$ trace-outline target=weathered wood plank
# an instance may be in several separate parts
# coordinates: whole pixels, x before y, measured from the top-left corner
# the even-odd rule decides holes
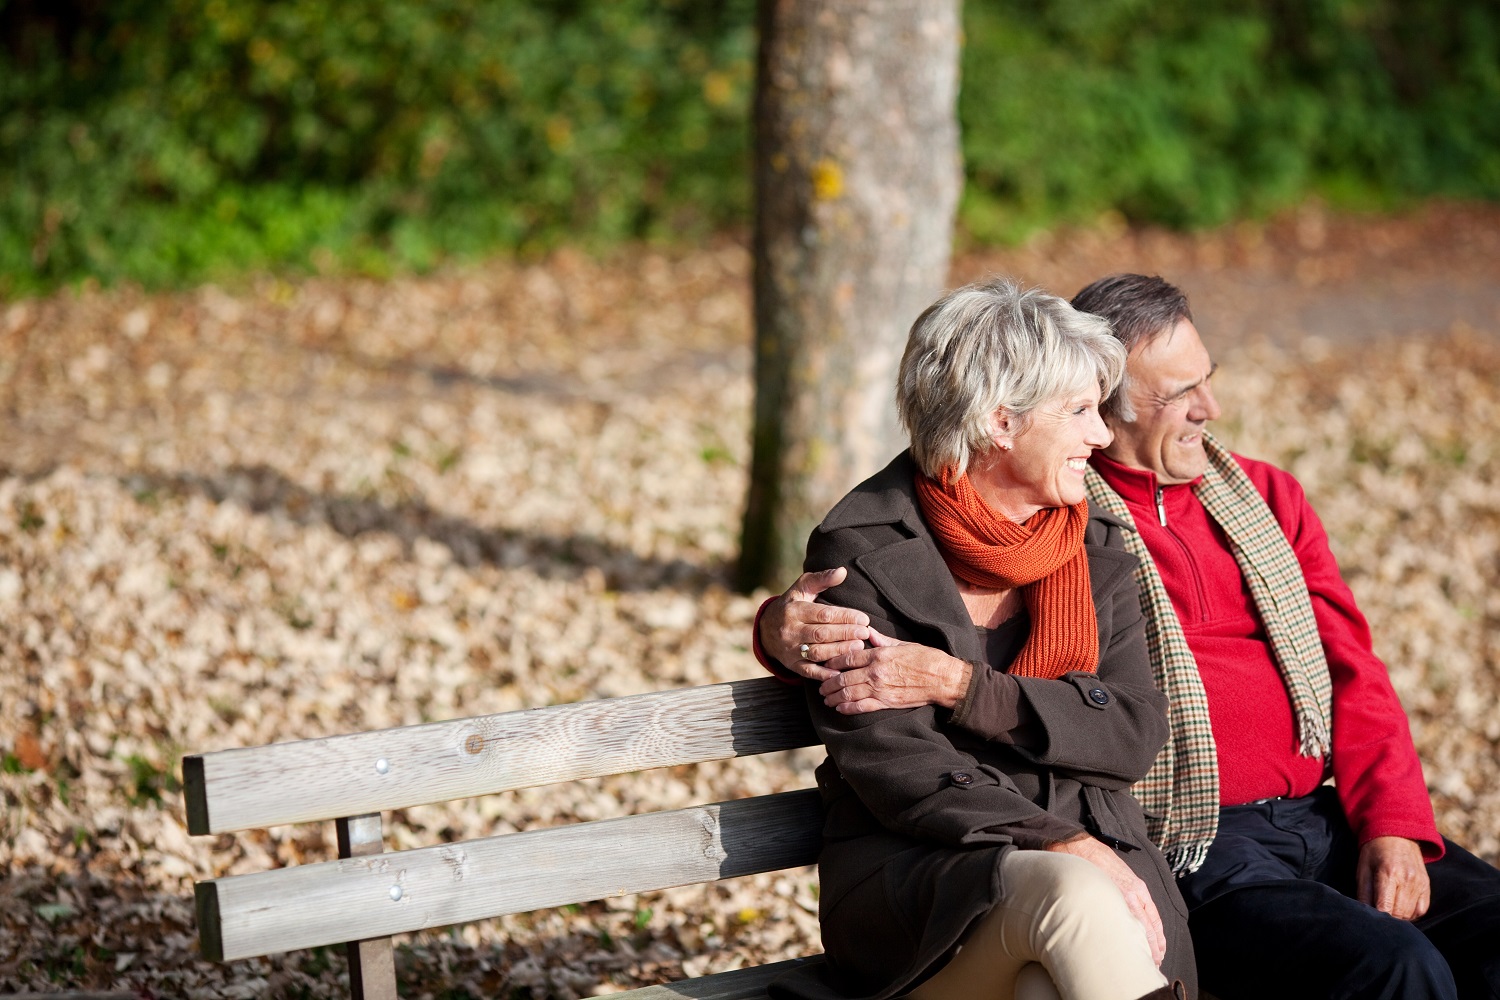
[[[224,961],[223,945],[220,936],[220,920],[218,910],[218,894],[213,880],[195,882],[194,887],[196,924],[199,934],[200,951],[203,957],[211,961]]]
[[[194,755],[183,758],[184,794],[190,833],[199,835],[364,814],[557,782],[790,749],[816,743],[800,691],[767,677],[749,680],[334,737]]]
[[[764,1000],[767,986],[774,978],[798,966],[823,961],[819,955],[811,958],[796,959],[668,984],[651,986],[612,995],[623,1000]]]
[[[215,926],[199,926],[207,957],[229,960],[448,925],[507,914],[816,863],[821,829],[819,796],[815,788],[798,791],[401,852],[387,853],[256,873],[198,883],[200,920],[211,919]]]
[[[353,1000],[399,1000],[392,943],[389,937],[347,941],[345,949],[350,979],[350,989]],[[368,857],[382,853],[384,845],[381,814],[373,813],[368,815],[340,818],[335,822],[339,858]]]

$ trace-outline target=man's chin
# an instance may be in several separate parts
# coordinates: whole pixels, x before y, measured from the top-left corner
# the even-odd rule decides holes
[[[1177,482],[1188,482],[1196,479],[1206,472],[1208,464],[1207,454],[1200,440],[1193,445],[1180,445],[1174,449],[1173,459],[1168,470]]]

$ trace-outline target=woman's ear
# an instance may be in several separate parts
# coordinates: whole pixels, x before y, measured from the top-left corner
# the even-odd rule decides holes
[[[1009,452],[1014,446],[1014,440],[1018,429],[1016,417],[1006,407],[1001,407],[990,413],[990,438],[999,450]]]

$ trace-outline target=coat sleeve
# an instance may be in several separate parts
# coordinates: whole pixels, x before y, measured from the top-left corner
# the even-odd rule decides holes
[[[1097,674],[1073,672],[1054,680],[1006,675],[994,670],[977,671],[955,722],[983,738],[1010,743],[1028,760],[1064,771],[1084,782],[1114,788],[1125,787],[1146,775],[1167,738],[1166,699],[1154,685],[1145,636],[1145,625],[1133,572],[1127,563],[1112,563],[1112,576],[1094,589],[1101,634],[1101,656]],[[989,694],[1004,684],[1019,688],[1019,703],[1007,713],[1005,693]]]
[[[1007,774],[956,748],[941,729],[937,710],[931,706],[905,710],[891,709],[845,716],[825,706],[814,685],[807,685],[808,701],[813,723],[839,773],[883,826],[902,835],[950,846],[1010,843],[1031,849],[1084,832],[1081,825],[1053,816],[1021,794]],[[896,617],[871,580],[858,569],[855,558],[870,547],[855,529],[813,533],[804,568],[814,570],[843,565],[850,571],[844,583],[819,597],[828,603],[859,609],[870,616],[872,626],[888,635],[900,635],[892,619]]]

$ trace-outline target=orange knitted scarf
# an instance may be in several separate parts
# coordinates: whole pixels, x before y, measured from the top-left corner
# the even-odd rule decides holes
[[[1098,637],[1084,537],[1088,516],[1087,500],[1067,508],[1045,508],[1020,525],[994,510],[976,491],[966,473],[954,480],[946,470],[940,483],[920,473],[914,478],[919,501],[945,560],[954,575],[975,585],[1008,589],[1019,587],[1032,622],[1030,637],[1008,672],[1016,675],[1052,679],[1071,671],[1097,672]]]

